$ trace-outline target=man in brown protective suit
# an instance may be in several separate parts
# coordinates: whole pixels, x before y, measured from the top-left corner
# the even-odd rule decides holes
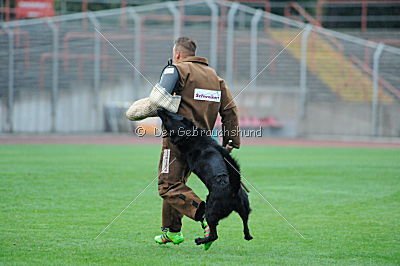
[[[172,82],[173,91],[167,89],[168,93],[180,96],[180,103],[177,107],[177,113],[190,119],[199,127],[212,131],[219,112],[222,119],[223,139],[223,144],[229,151],[240,146],[240,138],[238,132],[238,111],[231,94],[225,83],[208,64],[207,59],[195,56],[196,44],[192,39],[185,37],[180,37],[175,42],[173,49],[173,64],[169,64],[163,71],[160,83],[162,88],[171,87],[171,83],[167,81],[176,74],[176,83]],[[163,139],[159,170],[158,191],[163,200],[162,211],[162,224],[163,234],[155,237],[155,241],[160,244],[172,243],[178,244],[184,241],[181,231],[183,214],[196,221],[201,221],[205,236],[210,230],[204,219],[205,203],[185,184],[191,172],[175,146],[171,144],[168,138]],[[204,246],[207,250],[212,242]],[[129,119],[129,109],[127,115]]]

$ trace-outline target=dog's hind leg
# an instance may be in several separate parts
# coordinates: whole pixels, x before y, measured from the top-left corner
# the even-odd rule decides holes
[[[210,229],[210,234],[208,237],[200,238],[196,238],[195,241],[196,245],[205,244],[209,242],[214,241],[218,239],[217,228],[216,228],[218,223],[217,222],[216,220],[212,219],[206,219]]]
[[[254,238],[250,235],[248,225],[248,220],[251,209],[250,210],[249,201],[247,195],[244,194],[244,191],[240,191],[243,193],[240,197],[239,202],[239,206],[236,211],[237,211],[241,218],[243,222],[244,232],[244,237],[246,240],[250,240]]]
[[[209,235],[207,243],[208,242],[217,240],[218,236],[217,231],[217,224],[219,224],[215,221],[211,221],[209,224],[210,230],[210,237]]]
[[[239,214],[243,222],[244,232],[244,237],[246,240],[250,240],[254,238],[250,235],[248,225],[248,215],[249,217],[248,213],[243,212],[239,212]]]

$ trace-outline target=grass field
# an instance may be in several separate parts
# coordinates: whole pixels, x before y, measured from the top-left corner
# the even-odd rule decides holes
[[[233,153],[241,162],[243,174],[307,239],[302,239],[269,205],[252,189],[250,196],[253,211],[250,217],[250,229],[255,239],[247,243],[243,238],[241,221],[236,213],[221,222],[219,229],[219,238],[208,252],[193,243],[194,238],[201,235],[200,225],[184,217],[183,231],[187,242],[177,246],[158,246],[153,241],[153,237],[160,232],[161,204],[155,181],[105,233],[95,240],[96,235],[156,176],[156,169],[160,148],[156,146],[124,146],[2,145],[0,149],[0,201],[1,205],[0,226],[0,264],[13,264],[197,264],[400,264],[400,149],[285,147],[245,147]],[[190,185],[203,199],[207,192],[194,174],[189,181]]]

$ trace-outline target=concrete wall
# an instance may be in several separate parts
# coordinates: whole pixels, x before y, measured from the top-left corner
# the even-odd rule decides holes
[[[263,118],[273,115],[284,127],[273,131],[265,130],[263,136],[274,135],[292,137],[296,136],[319,135],[364,136],[372,136],[373,132],[372,122],[371,103],[366,102],[360,103],[337,101],[323,101],[311,100],[307,102],[304,118],[300,118],[299,96],[296,88],[289,89],[266,87],[262,88],[250,88],[246,90],[235,100],[240,109],[240,116],[251,116]],[[92,88],[88,86],[78,85],[68,89],[61,90],[58,99],[57,132],[100,132],[106,130],[131,130],[129,123],[125,118],[124,113],[125,106],[120,103],[128,104],[137,97],[144,97],[148,95],[151,89],[150,85],[137,88],[133,88],[132,81],[128,78],[122,82],[103,84],[99,99],[99,109],[96,109],[96,104]],[[14,112],[14,132],[51,132],[51,114],[50,95],[49,91],[26,91],[18,94],[15,99]],[[379,109],[379,125],[378,132],[380,136],[389,137],[400,137],[400,105],[396,102],[391,104],[382,104]],[[5,101],[1,101],[0,110],[1,128],[4,133],[6,113]],[[233,95],[237,94],[234,90]]]
[[[372,112],[371,103],[357,103],[339,102],[315,102],[308,103],[306,110],[306,116],[302,122],[299,132],[303,135],[333,135],[356,136],[373,136],[374,130],[372,124]],[[380,105],[378,131],[378,135],[388,137],[400,137],[400,106],[393,104]]]
[[[271,92],[259,91],[246,91],[238,98],[237,103],[240,108],[240,115],[244,115],[255,116],[261,118],[269,116],[273,116],[285,126],[280,131],[279,135],[284,136],[330,135],[353,136],[373,136],[372,115],[372,106],[370,102],[356,102],[309,100],[306,102],[305,115],[302,119],[300,115],[299,93],[291,91],[279,92],[279,88],[273,88]],[[388,137],[400,137],[400,107],[399,103],[395,102],[390,104],[381,104],[379,107],[379,114],[378,135]]]
[[[122,82],[110,83],[104,83],[99,95],[98,108],[96,108],[96,100],[94,91],[90,86],[74,84],[69,88],[60,90],[57,99],[57,105],[56,132],[100,132],[105,130],[104,115],[104,108],[108,105],[123,101],[134,101],[135,94],[135,90],[149,94],[150,89],[146,87],[141,88],[133,88],[131,80],[124,78]],[[19,91],[16,95],[14,102],[13,116],[14,132],[19,132],[38,133],[51,131],[51,94],[49,90],[32,90],[30,91]],[[0,115],[1,123],[0,132],[6,131],[6,101],[0,101]]]

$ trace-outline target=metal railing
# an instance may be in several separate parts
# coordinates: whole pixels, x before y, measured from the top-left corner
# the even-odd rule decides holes
[[[6,22],[1,24],[0,41],[0,92],[1,132],[51,132],[102,131],[106,128],[104,119],[107,109],[148,95],[151,87],[127,61],[136,67],[151,82],[156,81],[171,52],[173,40],[182,34],[197,39],[199,56],[209,57],[210,65],[224,78],[235,95],[245,89],[236,99],[242,117],[256,117],[260,119],[273,116],[283,125],[274,135],[291,136],[319,134],[399,137],[400,133],[399,108],[399,77],[400,49],[357,38],[262,11],[237,3],[207,0],[186,2],[167,2],[143,6],[74,14],[41,19]],[[20,42],[23,35],[24,47]]]

